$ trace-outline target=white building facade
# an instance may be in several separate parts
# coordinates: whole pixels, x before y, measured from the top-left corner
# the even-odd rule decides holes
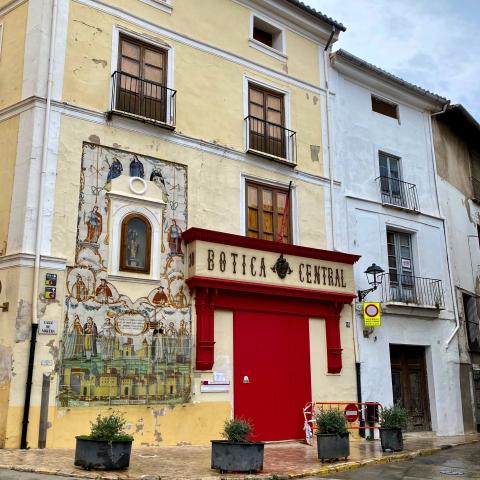
[[[440,214],[431,126],[431,114],[442,110],[447,100],[407,83],[341,50],[331,56],[332,75],[331,86],[336,95],[331,107],[334,126],[334,177],[338,182],[335,190],[334,213],[336,248],[362,255],[355,267],[355,283],[360,290],[371,288],[364,272],[373,262],[384,270],[379,287],[366,297],[364,301],[381,302],[381,326],[364,328],[362,302],[356,302],[357,364],[360,379],[359,394],[362,401],[376,401],[387,407],[399,402],[407,409],[409,416],[408,431],[435,431],[439,436],[463,433],[462,412],[459,382],[459,359],[457,338],[455,334],[456,311],[452,298],[452,286],[443,219]]]

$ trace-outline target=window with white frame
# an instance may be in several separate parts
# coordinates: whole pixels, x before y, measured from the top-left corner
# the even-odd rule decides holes
[[[252,14],[251,23],[250,39],[249,42],[250,46],[281,60],[286,60],[285,37],[285,31],[280,27],[267,20]]]

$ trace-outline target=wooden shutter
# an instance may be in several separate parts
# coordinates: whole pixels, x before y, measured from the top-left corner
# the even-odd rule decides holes
[[[249,105],[250,125],[250,145],[252,149],[280,157],[284,159],[285,155],[284,104],[284,95],[253,85],[249,85]]]
[[[287,196],[287,191],[250,182],[247,182],[246,189],[246,218],[247,226],[246,231],[248,237],[278,241],[286,206]],[[286,243],[291,243],[290,208],[289,207],[285,221],[283,240]]]

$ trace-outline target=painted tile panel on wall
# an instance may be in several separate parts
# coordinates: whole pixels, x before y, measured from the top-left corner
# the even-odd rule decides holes
[[[59,398],[59,406],[177,403],[189,401],[191,384],[191,322],[190,295],[184,281],[184,246],[181,240],[181,232],[187,227],[187,172],[184,166],[122,151],[91,144],[83,143],[75,266],[69,269],[67,277]],[[135,284],[136,278],[128,278],[124,292],[110,282],[108,277],[110,250],[120,238],[111,238],[112,213],[110,193],[114,180],[122,176],[142,177],[148,186],[160,189],[165,218],[158,220],[163,229],[159,244],[151,246],[160,250],[160,273],[158,281],[147,295],[140,298],[129,298],[128,284]],[[139,249],[133,233],[129,231],[127,251],[134,258]]]

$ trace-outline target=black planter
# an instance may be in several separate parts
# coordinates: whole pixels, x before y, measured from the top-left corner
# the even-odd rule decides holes
[[[350,453],[349,444],[349,432],[344,434],[317,434],[317,443],[318,457],[322,462],[325,460],[336,460],[342,458],[347,459]]]
[[[221,473],[228,472],[246,472],[253,473],[263,470],[264,447],[264,443],[260,442],[247,443],[239,442],[232,442],[224,440],[212,440],[211,468],[220,470]]]
[[[399,451],[403,450],[403,437],[402,432],[400,428],[390,428],[392,429],[380,428],[380,436],[382,449],[385,453],[386,450],[395,451]]]
[[[95,469],[115,470],[128,468],[130,460],[132,441],[116,441],[110,442],[106,441],[83,439],[76,437],[76,444],[74,465],[88,470]]]

